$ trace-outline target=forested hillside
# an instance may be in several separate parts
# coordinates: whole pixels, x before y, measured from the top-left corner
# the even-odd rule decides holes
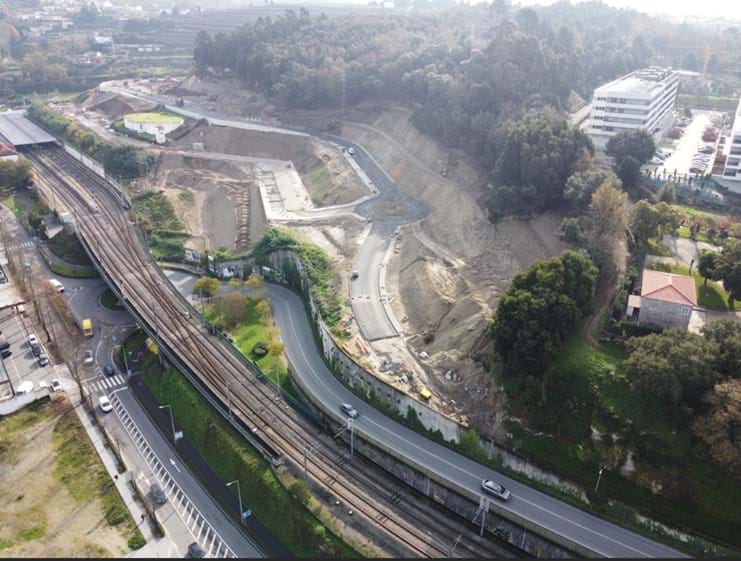
[[[604,17],[595,17],[593,10],[570,7],[555,11],[553,16],[526,8],[513,13],[504,3],[495,3],[491,6],[457,9],[442,13],[328,18],[291,10],[276,20],[265,19],[246,25],[229,36],[221,34],[212,38],[204,32],[198,35],[194,58],[201,72],[209,68],[222,72],[228,69],[251,88],[267,94],[283,108],[311,108],[334,107],[374,99],[388,99],[414,106],[414,124],[423,131],[462,148],[478,159],[486,170],[493,169],[499,149],[496,131],[504,120],[517,116],[521,111],[549,106],[558,111],[569,111],[572,91],[588,99],[596,84],[649,63],[653,54],[634,27],[641,20],[636,13],[616,10],[597,4]]]
[[[701,70],[731,70],[741,64],[741,34],[735,27],[713,35],[714,53],[706,49],[709,30],[695,26],[669,24],[633,11],[612,8],[598,2],[573,3],[559,2],[549,7],[514,9],[504,0],[435,12],[396,12],[385,15],[352,15],[330,18],[300,9],[274,19],[266,18],[244,26],[229,35],[198,34],[194,54],[197,69],[237,76],[247,87],[267,95],[283,109],[335,108],[368,100],[390,100],[414,107],[413,122],[418,129],[474,156],[486,172],[493,172],[502,148],[504,121],[522,116],[526,111],[548,107],[563,113],[574,111],[590,97],[595,86],[650,63]]]

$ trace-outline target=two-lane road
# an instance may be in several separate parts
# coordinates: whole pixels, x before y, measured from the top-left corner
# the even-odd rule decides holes
[[[479,495],[482,479],[490,479],[499,482],[512,491],[510,501],[497,505],[606,557],[682,557],[680,552],[576,508],[496,472],[428,439],[387,417],[357,397],[333,376],[319,354],[302,300],[294,292],[278,286],[270,285],[275,322],[280,329],[287,355],[295,370],[311,393],[323,403],[327,409],[338,411],[341,403],[351,403],[360,414],[355,423],[355,432],[367,434],[371,439],[382,442],[390,448],[401,451],[416,463],[474,493]]]

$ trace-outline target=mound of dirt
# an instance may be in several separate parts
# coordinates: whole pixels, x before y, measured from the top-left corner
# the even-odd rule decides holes
[[[148,101],[120,96],[115,94],[96,91],[93,95],[84,102],[82,107],[86,110],[102,112],[110,120],[116,120],[130,113],[143,112],[150,111],[156,108],[157,104]]]

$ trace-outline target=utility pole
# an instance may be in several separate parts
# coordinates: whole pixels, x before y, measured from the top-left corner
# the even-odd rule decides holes
[[[244,520],[243,517],[243,513],[241,493],[239,482],[240,481],[236,480],[229,483],[227,483],[227,488],[228,487],[236,483],[238,493],[239,509],[239,514],[240,524],[242,524]]]
[[[602,472],[603,474],[604,467],[600,466],[598,473],[598,476],[597,481],[595,487],[595,494],[599,493],[598,492],[599,485],[601,480]]]
[[[163,405],[159,405],[159,409],[167,409],[169,413],[170,420],[172,433],[173,435],[173,443],[177,445],[177,440],[176,436],[173,416],[172,412],[171,405],[167,404]]]
[[[226,379],[226,389],[227,401],[228,405],[229,419],[232,420],[232,408],[231,403],[230,384],[230,380]]]
[[[352,418],[348,418],[347,421],[347,427],[350,433],[350,450],[351,456],[354,455],[354,419]]]
[[[481,514],[480,537],[483,537],[485,527],[485,523],[486,515],[489,509],[490,505],[490,501],[488,497],[481,495],[480,498],[479,506],[474,517],[472,521],[475,524],[479,514]]]

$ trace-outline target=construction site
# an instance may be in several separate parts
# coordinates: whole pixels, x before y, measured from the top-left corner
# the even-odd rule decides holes
[[[165,194],[191,237],[185,245],[201,251],[225,248],[236,253],[250,251],[268,226],[283,226],[323,249],[334,261],[336,291],[344,295],[345,327],[350,335],[343,348],[374,375],[413,397],[425,399],[429,406],[495,440],[503,438],[501,395],[488,369],[488,347],[484,338],[499,296],[515,275],[536,260],[559,254],[565,248],[556,235],[562,216],[551,211],[529,220],[507,219],[494,223],[483,206],[488,181],[465,155],[451,152],[412,126],[408,109],[374,104],[337,112],[296,111],[279,114],[260,95],[191,77],[181,80],[127,82],[127,87],[142,94],[142,100],[99,90],[71,112],[83,125],[98,124],[97,131],[120,142],[125,141],[102,125],[130,112],[151,110],[180,96],[189,110],[205,112],[218,109],[218,114],[253,120],[260,125],[252,129],[220,126],[191,120],[164,146],[146,146],[159,154],[153,173],[133,185],[132,195],[150,190]],[[375,224],[391,223],[395,216],[401,216],[387,255],[383,255],[380,298],[395,328],[383,337],[368,336],[355,317],[351,284],[360,253]],[[409,202],[387,202],[347,148],[334,141],[330,132],[340,128],[342,137],[363,146]],[[287,134],[271,127],[278,124],[295,132]],[[375,205],[368,215],[364,205]],[[425,211],[408,210],[417,205]]]

